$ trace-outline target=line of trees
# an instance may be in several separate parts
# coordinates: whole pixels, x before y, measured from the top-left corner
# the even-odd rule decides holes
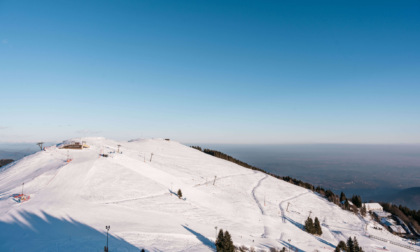
[[[343,241],[340,241],[336,247],[335,252],[364,252],[364,250],[360,247],[356,238],[355,236],[353,239],[350,236],[347,241],[347,243]]]
[[[9,159],[0,159],[0,167],[1,167],[13,162],[15,160]]]

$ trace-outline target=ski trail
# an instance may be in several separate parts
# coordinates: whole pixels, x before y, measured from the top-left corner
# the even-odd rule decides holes
[[[266,179],[268,176],[269,175],[265,175],[264,177],[259,180],[257,184],[252,190],[252,194],[253,198],[261,212],[263,219],[262,217],[264,232],[261,237],[266,238],[270,235],[270,233],[267,225],[266,224],[265,216],[266,218],[265,212],[261,204],[257,198],[256,195],[256,189],[261,186],[262,181]]]
[[[103,202],[99,202],[97,203],[104,204],[117,204],[127,202],[133,201],[146,199],[151,198],[157,197],[165,195],[170,195],[170,193],[166,192],[163,192],[156,194],[145,196],[134,198],[128,199],[124,199],[115,201]]]
[[[252,189],[252,195],[254,200],[257,204],[260,210],[262,215],[265,215],[264,209],[263,208],[256,196],[255,193],[256,189],[260,186],[262,181],[268,177],[268,175],[264,175],[266,176],[264,177],[258,181],[257,185]]]

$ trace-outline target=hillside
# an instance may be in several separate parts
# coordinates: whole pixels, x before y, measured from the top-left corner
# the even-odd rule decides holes
[[[400,191],[394,195],[391,195],[390,199],[389,201],[393,203],[393,204],[407,206],[413,209],[419,209],[420,211],[420,187],[411,187],[413,188],[408,188]]]
[[[83,138],[91,148],[80,150],[67,150],[51,147],[0,168],[0,251],[102,251],[106,241],[106,225],[111,225],[109,245],[110,251],[137,251],[141,248],[153,251],[212,251],[217,228],[230,231],[235,244],[267,250],[271,247],[291,246],[302,251],[332,251],[339,241],[355,236],[365,251],[383,251],[385,246],[389,251],[413,251],[380,240],[369,238],[366,233],[399,243],[409,245],[406,241],[383,230],[374,229],[375,224],[368,218],[364,219],[341,209],[313,192],[267,175],[206,154],[177,142],[160,139],[137,140],[129,142],[118,142],[102,138]],[[321,222],[323,233],[321,237],[310,235],[301,229],[309,214],[318,217]],[[24,183],[24,193],[32,196],[28,202],[16,203],[11,195],[21,192]],[[178,189],[182,190],[184,199],[178,199],[175,193]],[[67,155],[72,158],[72,162],[66,163]],[[99,157],[100,153],[108,154],[108,157]],[[119,144],[121,153],[116,152]]]

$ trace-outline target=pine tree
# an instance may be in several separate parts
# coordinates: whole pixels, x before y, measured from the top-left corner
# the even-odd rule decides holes
[[[354,244],[352,239],[351,238],[350,236],[347,241],[347,252],[355,252],[354,249]]]
[[[357,240],[356,237],[353,238],[354,252],[360,252],[360,248]]]
[[[345,192],[341,192],[340,197],[340,202],[342,202],[346,200],[347,199],[344,193]]]
[[[181,199],[182,197],[182,192],[180,188],[177,193],[179,198]]]
[[[216,249],[216,251],[223,251],[224,245],[224,234],[222,229],[220,229],[218,235],[218,236],[215,243]]]
[[[314,227],[315,234],[322,235],[322,229],[319,221],[317,217],[316,218],[315,216]]]
[[[305,220],[305,225],[304,227],[307,232],[313,234],[314,232],[314,224],[312,218],[308,217],[306,221]]]
[[[145,252],[144,248],[143,250],[142,248],[141,252]]]
[[[224,245],[223,252],[234,252],[235,248],[233,244],[233,242],[231,238],[231,236],[228,231],[225,231],[224,236]]]
[[[362,206],[362,201],[360,196],[358,195],[353,195],[351,200],[354,205],[359,208]]]

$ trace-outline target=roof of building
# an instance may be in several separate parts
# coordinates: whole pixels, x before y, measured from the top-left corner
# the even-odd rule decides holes
[[[388,217],[392,215],[393,214],[383,211],[373,211],[373,213],[379,217]]]
[[[384,209],[382,207],[379,203],[365,203],[363,204],[369,212],[371,210],[376,210],[380,209],[380,210]]]

